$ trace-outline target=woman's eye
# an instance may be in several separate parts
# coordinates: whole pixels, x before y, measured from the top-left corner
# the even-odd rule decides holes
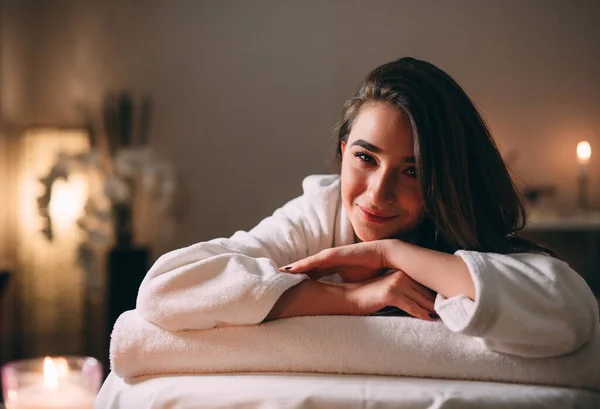
[[[414,167],[408,167],[403,173],[411,177],[415,177],[415,179],[417,175],[416,172],[416,168]]]
[[[375,164],[376,162],[373,157],[365,153],[361,152],[357,152],[353,154],[355,155],[354,156],[360,159],[362,162],[371,164]]]

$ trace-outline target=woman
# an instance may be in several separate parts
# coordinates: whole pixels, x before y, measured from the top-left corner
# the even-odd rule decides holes
[[[249,232],[238,232],[228,239],[217,239],[168,253],[155,262],[139,290],[137,309],[145,319],[169,330],[201,329],[219,326],[257,324],[265,320],[304,315],[370,315],[386,307],[396,307],[418,318],[429,320],[440,318],[451,330],[480,338],[488,348],[501,352],[527,356],[553,356],[575,351],[594,335],[598,320],[598,305],[584,279],[544,248],[517,237],[515,233],[525,225],[525,212],[509,174],[483,120],[460,86],[440,69],[424,61],[405,57],[384,65],[371,72],[352,99],[346,102],[338,132],[341,175],[311,176],[303,181],[304,194],[283,206]]]

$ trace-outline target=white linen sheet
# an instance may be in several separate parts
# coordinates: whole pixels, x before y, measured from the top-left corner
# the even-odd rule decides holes
[[[443,408],[480,409],[504,408],[519,409],[523,408],[566,409],[571,408],[584,409],[600,408],[600,394],[591,391],[557,387],[487,382],[367,375],[303,374],[290,373],[286,374],[253,373],[237,374],[169,375],[139,377],[125,381],[112,373],[104,384],[97,398],[95,409],[238,409],[393,409],[439,409]]]

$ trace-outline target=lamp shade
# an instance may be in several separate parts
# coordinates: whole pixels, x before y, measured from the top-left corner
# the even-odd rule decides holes
[[[26,131],[20,139],[18,144],[17,179],[18,198],[17,209],[17,261],[19,269],[18,279],[22,302],[22,324],[28,354],[34,355],[80,353],[83,343],[82,337],[84,301],[84,290],[82,273],[76,264],[76,252],[81,233],[76,223],[85,203],[87,192],[87,182],[84,174],[75,174],[55,180],[49,193],[45,191],[44,183],[61,153],[71,155],[87,153],[90,148],[87,133],[82,130],[43,128],[34,128]],[[48,211],[52,220],[52,241],[43,233],[48,227],[40,213],[40,197],[47,193],[50,197]]]

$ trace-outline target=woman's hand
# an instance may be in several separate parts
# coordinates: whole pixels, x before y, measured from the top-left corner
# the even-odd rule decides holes
[[[306,274],[312,279],[317,280],[324,277],[336,274],[340,275],[343,281],[348,283],[361,282],[379,276],[386,270],[390,268],[387,264],[385,253],[385,244],[383,239],[378,241],[365,242],[350,245],[327,249],[316,254],[293,263],[279,269],[280,271],[295,274]]]
[[[352,284],[353,287],[347,290],[351,305],[357,309],[352,313],[355,315],[369,315],[385,307],[390,306],[397,307],[415,317],[427,320],[433,320],[438,317],[435,313],[434,307],[435,293],[415,281],[402,271],[396,271],[380,277],[373,278],[363,283]]]
[[[335,274],[339,274],[345,283],[355,283],[346,286],[354,315],[369,315],[387,306],[395,306],[416,317],[432,321],[430,314],[435,314],[434,305],[435,293],[417,282],[404,272],[399,270],[388,274],[382,275],[385,271],[394,268],[389,262],[386,253],[390,248],[388,239],[355,244],[328,249],[279,269],[280,271],[295,274],[305,274],[314,280]]]

